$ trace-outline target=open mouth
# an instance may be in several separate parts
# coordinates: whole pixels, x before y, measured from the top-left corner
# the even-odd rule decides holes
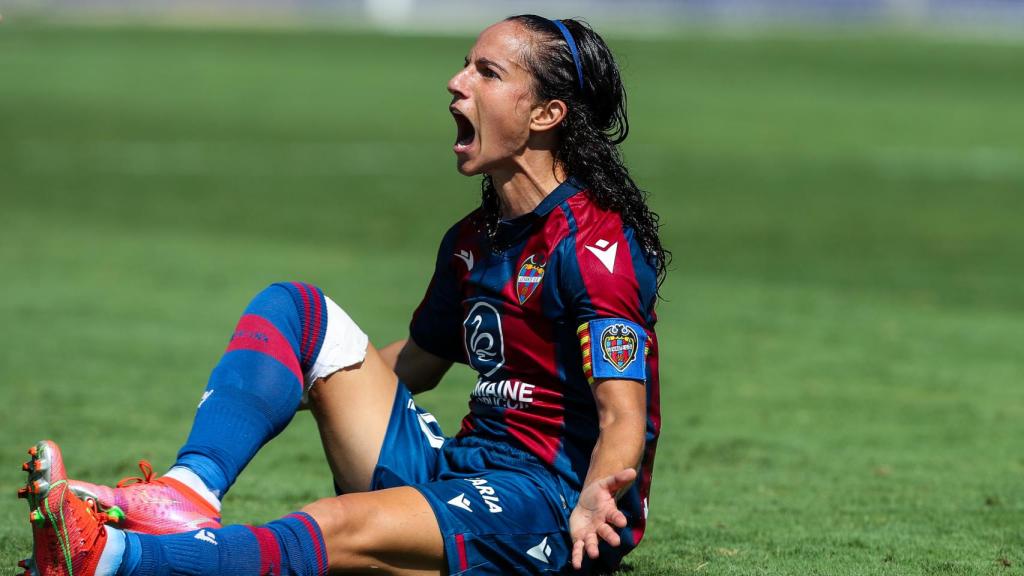
[[[450,110],[456,122],[457,132],[454,148],[455,152],[464,152],[468,150],[474,142],[476,135],[476,129],[466,116],[453,107]]]

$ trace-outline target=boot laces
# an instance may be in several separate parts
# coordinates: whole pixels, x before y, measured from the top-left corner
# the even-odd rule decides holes
[[[49,561],[55,565],[63,565],[65,560],[64,554],[59,542],[59,539],[55,533],[54,537],[46,538]],[[99,511],[94,500],[82,501],[85,505],[87,514],[96,520],[97,524],[94,526],[97,530],[102,526],[115,519],[109,516],[107,513]],[[74,538],[77,538],[79,546],[84,546],[86,542],[86,535],[83,531],[83,525],[79,522],[74,522]],[[56,527],[50,525],[49,529],[56,530]]]
[[[119,481],[116,485],[117,488],[123,488],[130,485],[138,483],[146,484],[151,483],[154,475],[152,464],[147,460],[143,459],[138,462],[139,468],[143,475],[142,477],[126,477]]]

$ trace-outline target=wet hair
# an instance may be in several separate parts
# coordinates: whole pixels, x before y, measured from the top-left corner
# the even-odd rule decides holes
[[[579,20],[565,19],[561,21],[575,41],[582,70],[582,82],[571,50],[563,33],[553,21],[537,15],[517,15],[505,20],[518,22],[533,34],[533,39],[522,55],[523,62],[534,78],[534,94],[540,100],[562,99],[567,105],[568,112],[560,127],[560,137],[554,156],[567,174],[582,182],[596,206],[619,213],[625,225],[633,230],[637,241],[657,273],[659,288],[664,279],[672,254],[662,246],[658,233],[659,216],[647,207],[647,193],[636,185],[623,162],[618,145],[626,139],[629,129],[626,107],[627,97],[613,54],[600,36],[587,24]],[[500,202],[490,177],[485,176],[482,185],[482,209],[487,231],[493,238],[500,216]]]

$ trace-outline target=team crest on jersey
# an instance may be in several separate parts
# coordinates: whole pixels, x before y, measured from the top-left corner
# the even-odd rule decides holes
[[[530,255],[523,263],[519,271],[517,279],[517,293],[520,304],[524,304],[533,294],[539,286],[543,278],[545,263],[541,262],[537,263],[537,255]]]
[[[618,371],[623,372],[636,359],[638,339],[636,332],[626,324],[616,323],[605,328],[601,334],[601,347],[604,358]]]

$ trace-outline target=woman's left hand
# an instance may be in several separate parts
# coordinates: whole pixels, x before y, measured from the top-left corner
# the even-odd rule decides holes
[[[635,469],[627,468],[613,475],[605,477],[590,484],[581,492],[579,500],[570,517],[570,531],[573,543],[572,556],[572,564],[575,569],[581,569],[584,551],[592,560],[599,556],[599,537],[612,546],[618,546],[621,541],[616,529],[625,527],[627,523],[626,516],[617,508],[616,495],[619,490],[628,486],[636,477],[637,473]]]

